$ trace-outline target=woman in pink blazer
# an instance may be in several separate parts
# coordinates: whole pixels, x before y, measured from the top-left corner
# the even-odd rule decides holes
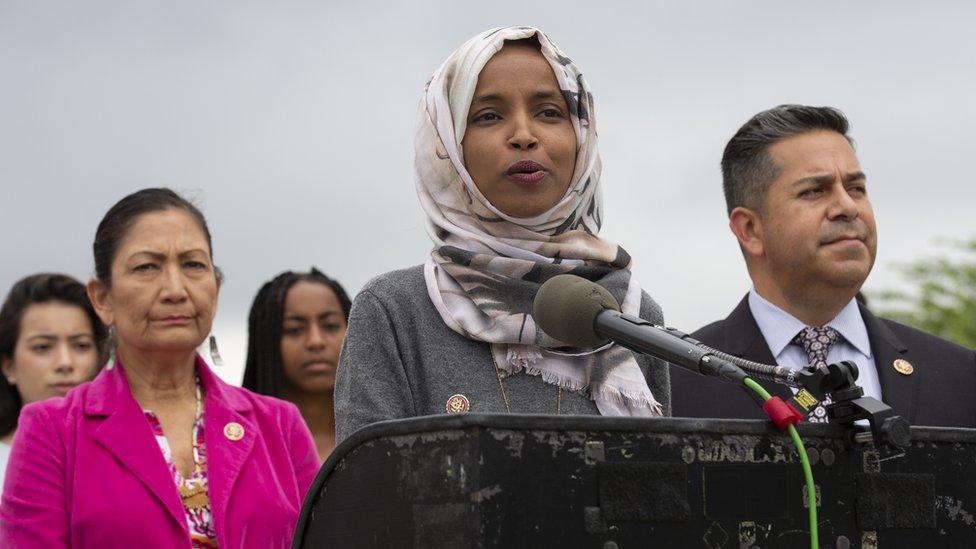
[[[203,217],[194,206],[168,189],[145,189],[123,199],[109,211],[95,235],[96,278],[89,282],[89,295],[100,317],[116,334],[116,356],[93,382],[79,386],[65,397],[32,404],[23,408],[8,467],[0,511],[0,546],[20,548],[83,547],[289,547],[304,495],[319,468],[313,440],[294,405],[227,385],[218,379],[195,352],[210,332],[219,286],[219,273],[212,263],[210,236]]]

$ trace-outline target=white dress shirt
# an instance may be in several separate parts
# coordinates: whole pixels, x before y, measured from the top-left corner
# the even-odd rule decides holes
[[[834,363],[847,360],[855,362],[859,370],[858,385],[863,388],[865,396],[871,396],[883,402],[879,379],[867,331],[856,300],[852,299],[828,325],[842,336],[830,348],[827,355],[827,363]],[[807,326],[802,322],[759,295],[754,288],[749,291],[749,306],[758,326],[778,364],[799,369],[809,364],[808,356],[802,347],[791,342],[798,333]]]

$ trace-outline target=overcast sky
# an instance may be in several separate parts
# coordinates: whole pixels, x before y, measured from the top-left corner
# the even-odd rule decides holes
[[[320,266],[354,293],[376,274],[424,262],[430,248],[412,177],[412,138],[417,103],[426,78],[459,43],[487,27],[517,24],[540,26],[582,68],[594,91],[604,164],[605,238],[621,243],[635,259],[635,272],[645,289],[663,305],[668,323],[688,332],[726,315],[750,287],[742,259],[727,226],[718,165],[725,142],[755,112],[786,102],[837,106],[848,114],[879,222],[879,256],[867,290],[903,285],[893,263],[928,255],[934,237],[966,237],[976,233],[972,213],[976,190],[971,177],[976,125],[976,4],[969,2],[620,2],[526,1],[348,2],[100,2],[0,1],[0,292],[30,272],[61,271],[86,280],[92,273],[91,243],[98,220],[115,201],[140,187],[166,185],[183,192],[202,206],[214,235],[215,259],[226,274],[216,329],[226,361],[220,375],[238,383],[243,366],[247,310],[259,285],[282,270]]]

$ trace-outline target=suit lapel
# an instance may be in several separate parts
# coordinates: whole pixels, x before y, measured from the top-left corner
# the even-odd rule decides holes
[[[906,376],[898,373],[893,367],[894,360],[905,357],[909,349],[891,330],[888,326],[866,308],[861,306],[861,314],[869,336],[872,352],[882,391],[883,401],[911,423],[915,422],[917,407],[919,372]],[[920,365],[915,364],[916,369]]]
[[[173,478],[147,420],[131,393],[121,365],[104,372],[93,384],[95,396],[86,407],[86,415],[106,417],[93,433],[94,440],[114,456],[117,461],[134,475],[155,496],[181,529],[187,530],[183,507]]]
[[[202,384],[206,392],[204,409],[205,417],[205,441],[208,459],[209,496],[211,501],[216,529],[224,545],[226,518],[229,500],[235,484],[254,446],[258,434],[256,425],[250,418],[251,406],[250,402],[229,391],[217,377],[213,374],[202,360],[198,360],[198,368]]]
[[[747,294],[727,318],[725,324],[725,349],[719,349],[739,357],[759,363],[773,365],[777,364],[768,344],[763,336],[751,311]],[[779,396],[785,400],[792,397],[792,393],[788,387],[780,384],[764,380],[756,380],[772,395]]]

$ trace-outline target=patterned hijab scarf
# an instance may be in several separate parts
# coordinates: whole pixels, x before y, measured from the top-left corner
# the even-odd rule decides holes
[[[570,391],[587,391],[603,416],[654,416],[662,413],[631,351],[613,344],[594,349],[571,348],[538,329],[532,315],[533,300],[540,285],[553,276],[570,272],[604,286],[615,296],[625,313],[638,316],[642,297],[640,286],[630,275],[631,258],[624,249],[596,237],[601,225],[600,162],[591,93],[578,68],[540,30],[530,27],[510,27],[490,30],[473,37],[456,50],[430,78],[421,103],[415,138],[416,185],[434,248],[425,266],[425,278],[430,298],[448,327],[466,337],[488,343],[502,376],[525,372]],[[465,167],[461,144],[478,77],[487,62],[504,46],[505,41],[536,37],[567,102],[577,142],[576,169],[566,194],[549,210],[532,218],[514,218],[500,211],[481,194]]]

